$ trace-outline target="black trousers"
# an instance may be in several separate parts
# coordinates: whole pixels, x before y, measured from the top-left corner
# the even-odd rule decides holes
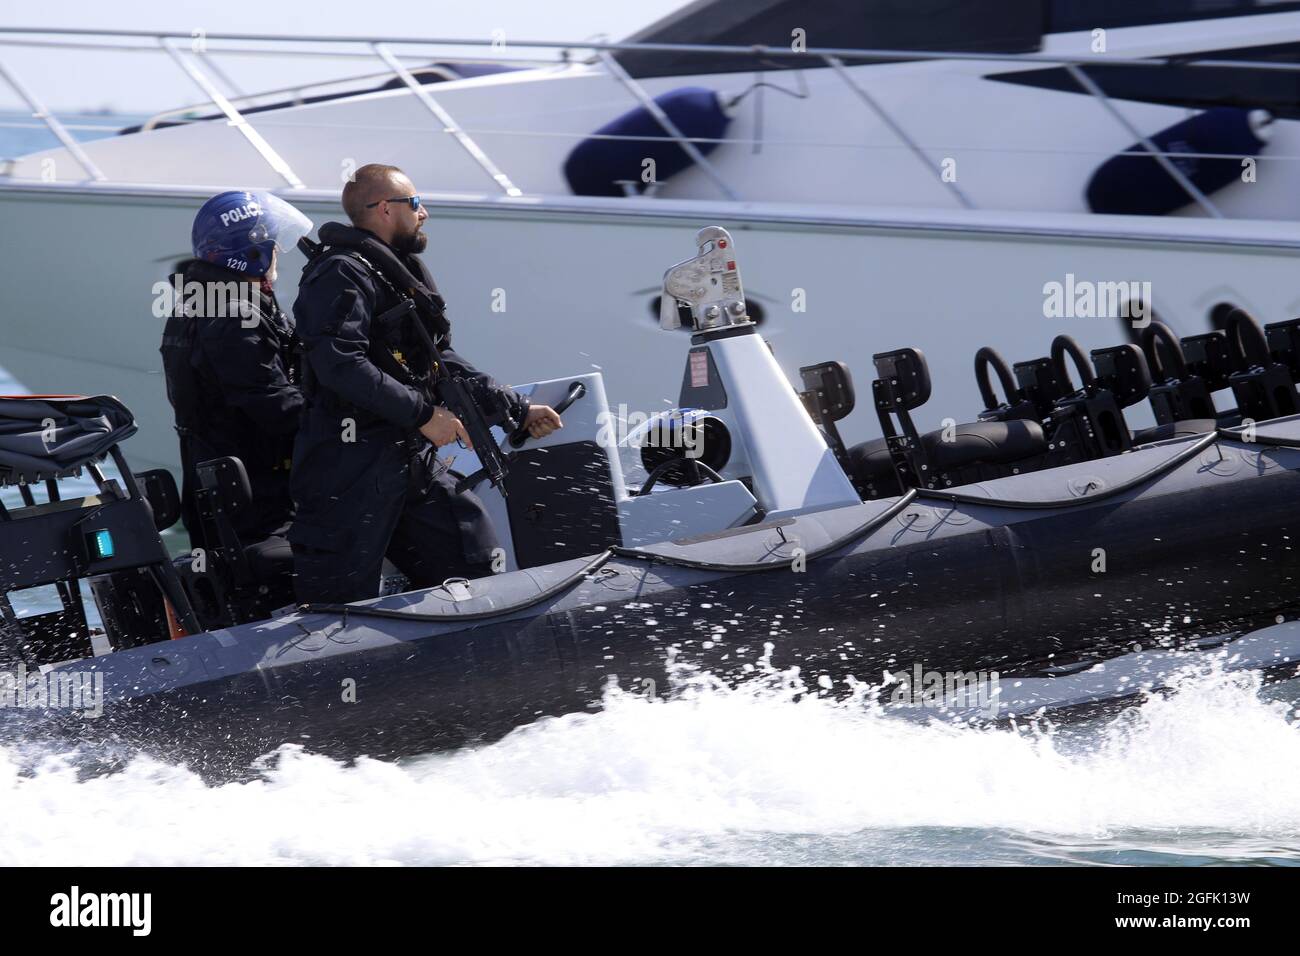
[[[434,478],[421,459],[408,457],[402,461],[383,454],[374,464],[378,474],[352,485],[347,494],[329,499],[326,507],[313,509],[310,502],[302,502],[289,535],[294,554],[294,591],[299,603],[346,603],[378,596],[383,561],[386,556],[409,580],[412,588],[433,587],[452,577],[479,578],[491,573],[491,559],[498,542],[482,502],[470,492],[454,493],[455,477],[446,471]]]

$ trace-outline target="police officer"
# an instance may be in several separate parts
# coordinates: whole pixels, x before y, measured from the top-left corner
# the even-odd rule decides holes
[[[173,308],[165,326],[161,349],[166,383],[180,441],[183,487],[182,519],[194,545],[216,546],[216,542],[204,542],[193,496],[198,486],[195,465],[214,458],[234,455],[243,462],[252,491],[252,505],[230,516],[243,544],[251,544],[285,531],[291,512],[289,471],[303,400],[297,380],[297,346],[293,320],[282,312],[273,293],[278,251],[289,249],[311,229],[311,222],[291,205],[265,192],[227,191],[212,197],[199,210],[192,227],[193,258],[179,263]]]
[[[396,167],[374,164],[361,167],[343,189],[342,204],[353,226],[330,223],[320,229],[323,246],[305,268],[294,310],[304,348],[307,407],[295,447],[291,487],[297,512],[288,537],[294,548],[295,592],[300,602],[350,602],[378,595],[385,555],[407,576],[412,587],[431,587],[455,576],[476,577],[488,574],[498,542],[485,509],[473,492],[455,493],[455,480],[435,450],[457,440],[471,444],[462,423],[434,398],[432,358],[413,324],[423,319],[401,309],[406,294],[376,260],[391,256],[440,301],[435,283],[418,255],[428,242],[421,228],[428,216],[410,179]],[[536,405],[480,372],[452,349],[448,325],[425,330],[437,343],[448,371],[468,378],[479,393],[505,404],[533,437],[543,437],[563,425],[549,406]]]

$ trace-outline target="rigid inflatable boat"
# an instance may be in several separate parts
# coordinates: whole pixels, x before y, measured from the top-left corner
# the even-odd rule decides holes
[[[1181,340],[1155,322],[1128,343],[1086,355],[1062,335],[1047,356],[1009,365],[991,348],[979,351],[975,370],[986,406],[973,421],[919,434],[909,415],[930,397],[925,357],[911,348],[875,354],[872,403],[883,437],[846,449],[835,427],[857,404],[848,367],[838,360],[802,369],[801,391],[790,385],[748,316],[731,235],[715,226],[697,234],[698,254],[666,272],[661,325],[692,324],[678,408],[651,417],[630,435],[611,413],[599,373],[522,386],[533,399],[564,408],[564,429],[540,441],[500,443],[509,468],[500,487],[479,487],[504,542],[500,574],[346,605],[292,605],[291,556],[283,539],[241,543],[229,521],[250,494],[238,460],[222,459],[200,466],[204,538],[221,546],[170,557],[159,534],[178,519],[176,484],[165,470],[134,475],[117,445],[135,430],[129,411],[111,397],[31,397],[0,400],[0,475],[23,499],[0,514],[0,587],[6,594],[41,585],[58,589],[60,609],[22,618],[5,597],[0,656],[29,680],[99,688],[95,712],[63,706],[48,689],[46,706],[0,709],[10,739],[106,742],[149,751],[218,774],[235,773],[285,742],[336,756],[396,757],[495,738],[534,720],[596,707],[607,685],[668,688],[675,667],[698,667],[726,680],[796,665],[807,685],[832,695],[900,671],[990,671],[1022,681],[1001,712],[1047,707],[1055,686],[1071,706],[1102,694],[1099,663],[1127,660],[1128,693],[1161,683],[1186,656],[1213,649],[1232,664],[1293,675],[1300,653],[1295,613],[1300,480],[1300,319],[1263,328],[1240,312],[1229,329]],[[1158,425],[1132,432],[1123,410],[1149,399]],[[104,626],[99,636],[88,625],[79,585],[87,581]],[[65,497],[62,484],[88,473],[97,492]],[[456,471],[476,473],[473,454],[459,451]],[[1219,410],[1214,394],[1228,389],[1238,407]]]

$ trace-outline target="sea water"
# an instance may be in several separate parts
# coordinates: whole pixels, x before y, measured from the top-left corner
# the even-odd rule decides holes
[[[758,677],[731,688],[700,674],[663,700],[608,689],[597,712],[540,720],[493,744],[393,763],[363,759],[350,766],[285,746],[256,781],[210,786],[186,768],[139,757],[114,774],[81,781],[69,757],[51,756],[33,772],[0,748],[0,865],[11,864],[461,864],[1171,864],[1248,863],[1300,864],[1300,693],[1296,682],[1263,688],[1256,675],[1210,671],[1187,678],[1172,695],[1148,698],[1113,716],[1070,727],[1033,719],[1008,727],[985,727],[889,717],[860,697],[841,699],[789,680]]]

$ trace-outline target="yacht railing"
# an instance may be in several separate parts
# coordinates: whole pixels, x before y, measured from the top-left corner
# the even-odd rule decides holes
[[[288,100],[288,105],[301,106],[307,101],[307,95],[314,91],[323,91],[333,87],[341,87],[340,96],[356,93],[358,84],[388,81],[392,79],[392,71],[355,75],[341,79],[304,83],[230,96],[230,101],[244,110],[258,106],[260,101],[269,99]],[[212,116],[196,116],[199,112],[211,107],[211,102],[206,100],[172,108],[152,115],[139,126],[140,131],[146,132],[165,124],[171,125],[210,120]],[[449,68],[437,66],[419,66],[407,68],[412,75],[418,77],[426,75],[437,76],[447,81],[461,78]],[[207,64],[219,78],[223,75],[215,69],[213,60],[208,57]]]
[[[451,115],[435,98],[400,62],[383,43],[376,42],[371,44],[377,55],[385,62],[437,120],[443,124],[444,131],[452,135],[471,158],[508,196],[516,197],[522,195],[522,191],[501,171],[472,137],[460,127]]]
[[[91,179],[98,182],[107,181],[104,175],[54,114],[48,110],[34,92],[30,89],[0,61],[0,75],[29,107],[34,118],[42,120],[52,133],[82,167]]]
[[[223,114],[291,190],[305,185],[240,110],[268,97],[290,92],[297,100],[310,90],[380,78],[399,79],[507,197],[523,193],[466,129],[403,61],[481,63],[526,67],[561,66],[578,61],[600,64],[652,116],[728,200],[740,199],[698,146],[719,141],[687,137],[657,105],[647,91],[612,55],[619,52],[657,52],[723,57],[758,57],[775,67],[807,64],[811,58],[830,68],[854,94],[966,209],[975,205],[958,185],[941,174],[940,166],[868,89],[863,74],[853,74],[848,67],[876,62],[943,60],[1058,66],[1141,146],[1209,217],[1223,218],[1215,205],[1172,160],[1199,156],[1221,159],[1220,155],[1162,151],[1119,110],[1084,67],[1122,64],[1127,67],[1234,68],[1261,71],[1300,72],[1300,63],[1173,57],[1121,58],[1111,54],[1076,55],[878,50],[814,47],[798,50],[765,46],[613,42],[591,38],[575,41],[544,41],[456,38],[297,36],[251,33],[216,33],[24,27],[0,27],[0,47],[35,47],[104,52],[164,52],[207,99],[200,103],[156,115],[143,126],[149,128],[178,114],[211,107]],[[216,55],[382,60],[388,72],[305,84],[247,95],[216,61]],[[77,161],[92,181],[105,182],[104,174],[37,95],[0,58],[0,75]],[[487,48],[494,54],[482,57],[453,52]],[[552,51],[550,56],[521,55],[516,51]],[[218,81],[228,88],[230,96],[219,88]]]
[[[301,189],[306,186],[292,170],[289,165],[222,93],[195,61],[185,59],[172,38],[160,38],[160,44],[187,76],[206,93],[210,96],[212,102],[226,114],[232,126],[236,128],[274,171],[283,178],[290,188]]]

